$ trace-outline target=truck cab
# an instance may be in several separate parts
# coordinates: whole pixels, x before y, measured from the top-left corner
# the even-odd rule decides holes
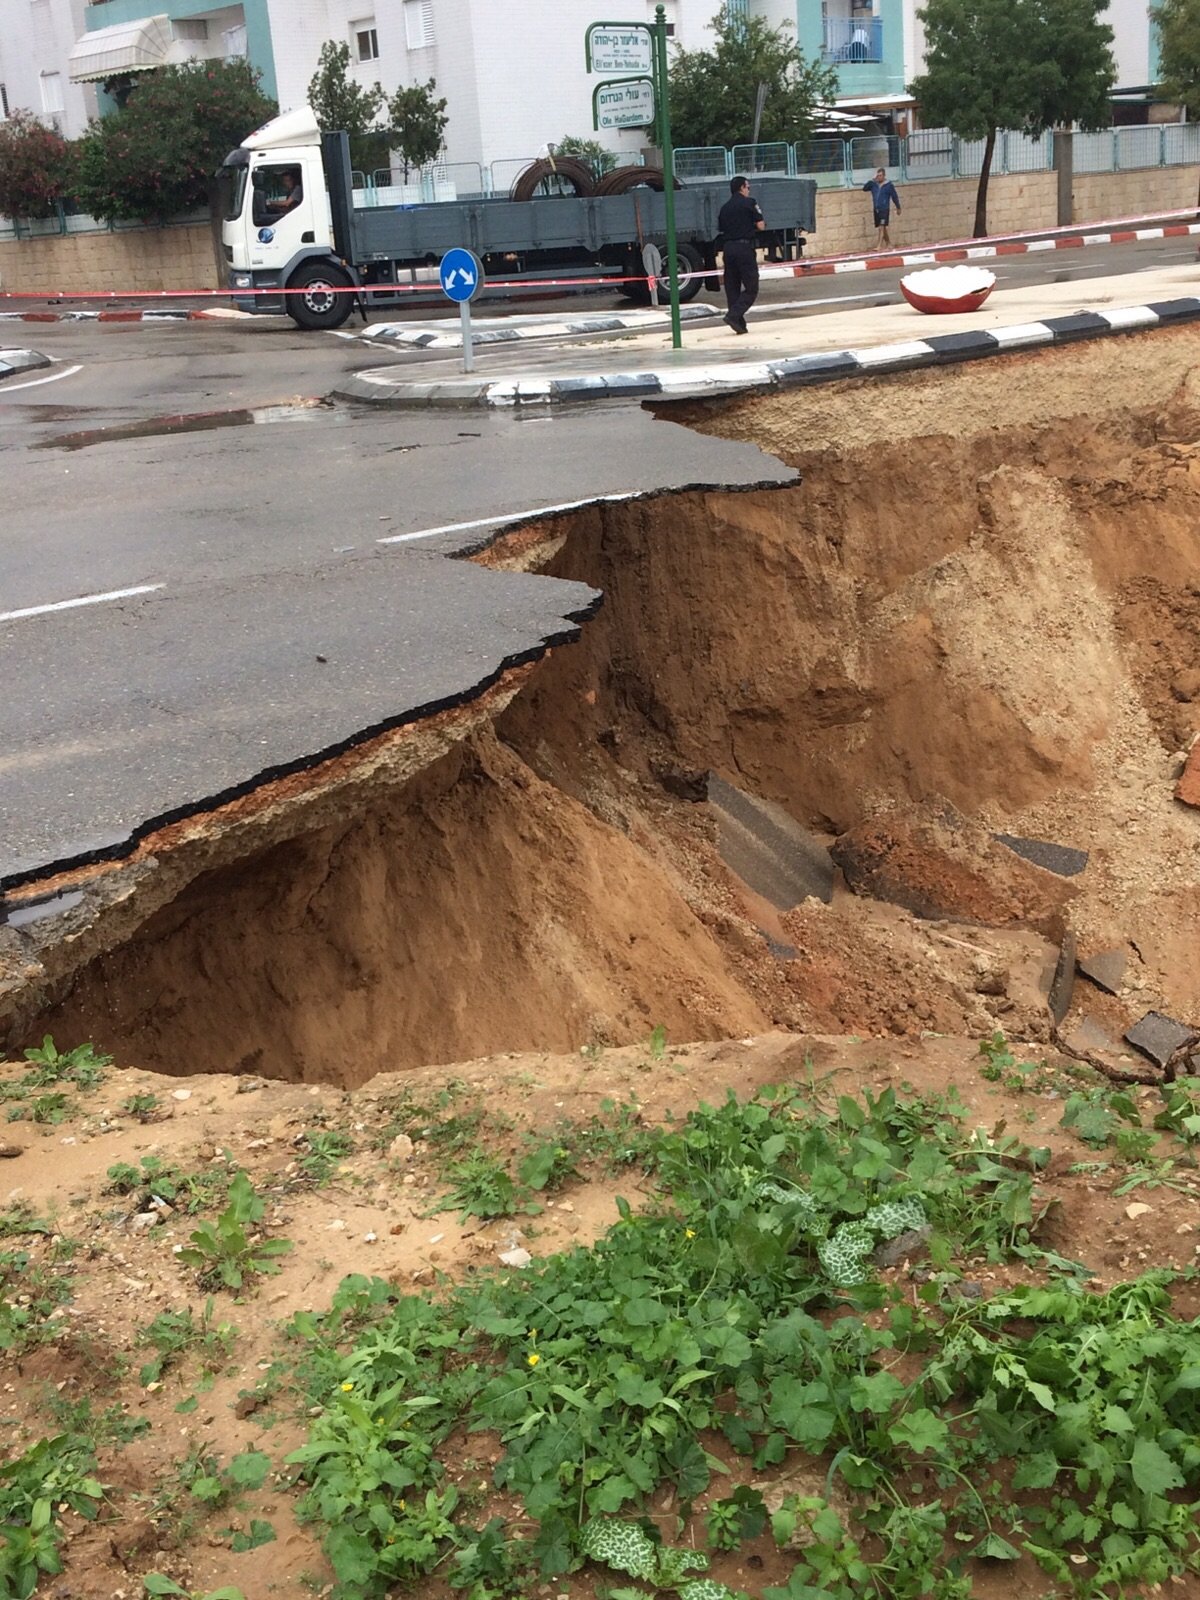
[[[304,327],[324,327],[345,319],[353,305],[352,277],[337,260],[319,128],[312,110],[306,106],[275,118],[253,133],[225,159],[221,172],[226,196],[222,234],[230,288],[257,291],[232,298],[235,307],[261,313],[286,311]],[[285,287],[303,292],[280,293]]]

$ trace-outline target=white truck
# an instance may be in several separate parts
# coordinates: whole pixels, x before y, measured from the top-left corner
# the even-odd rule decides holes
[[[507,281],[572,276],[623,278],[621,292],[644,302],[650,298],[642,247],[653,242],[665,251],[664,195],[641,186],[623,194],[546,196],[525,200],[490,198],[401,206],[356,206],[347,135],[322,132],[307,105],[269,121],[228,156],[220,171],[226,196],[222,236],[230,289],[256,292],[232,296],[235,306],[255,313],[287,313],[304,329],[331,329],[340,326],[355,308],[396,307],[411,298],[412,269],[434,265],[446,251],[458,245],[474,251],[489,276]],[[679,188],[675,203],[681,300],[691,299],[701,287],[701,271],[714,269],[718,247],[717,213],[729,194],[727,183],[705,183]],[[756,177],[753,188],[772,229],[788,235],[814,229],[816,184],[805,178]]]

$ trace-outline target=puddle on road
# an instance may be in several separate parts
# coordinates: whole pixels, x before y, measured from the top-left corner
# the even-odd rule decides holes
[[[344,419],[332,401],[322,398],[302,398],[274,405],[165,415],[59,435],[39,442],[33,448],[46,449],[77,450],[109,442],[209,431],[225,428],[293,421],[311,421],[332,416]]]

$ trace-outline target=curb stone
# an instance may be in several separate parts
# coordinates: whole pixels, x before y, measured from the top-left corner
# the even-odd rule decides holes
[[[401,407],[442,406],[514,408],[628,399],[712,397],[718,394],[807,385],[959,363],[1022,349],[1138,331],[1200,319],[1200,297],[1097,312],[1087,311],[989,330],[973,330],[851,350],[823,352],[769,360],[727,362],[561,377],[539,376],[452,380],[424,383],[389,377],[389,369],[372,369],[344,378],[333,392],[337,399]]]
[[[0,381],[26,371],[47,367],[51,365],[51,358],[33,350],[15,349],[0,349]]]

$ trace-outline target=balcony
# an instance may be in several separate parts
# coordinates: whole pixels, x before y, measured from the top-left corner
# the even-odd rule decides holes
[[[873,16],[854,18],[825,16],[823,22],[822,61],[839,66],[870,63],[878,64],[884,61],[883,25],[881,18]]]

